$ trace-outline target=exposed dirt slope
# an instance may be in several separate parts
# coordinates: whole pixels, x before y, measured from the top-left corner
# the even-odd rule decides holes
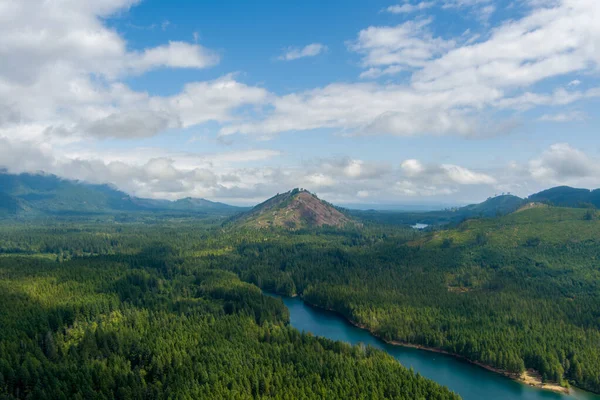
[[[248,212],[241,215],[235,221],[244,226],[261,228],[274,227],[280,227],[292,229],[296,229],[327,226],[342,227],[353,221],[333,206],[319,199],[313,194],[305,190],[295,189],[289,192],[277,195],[258,205]]]

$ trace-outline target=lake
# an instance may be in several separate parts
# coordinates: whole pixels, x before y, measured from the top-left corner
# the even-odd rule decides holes
[[[417,224],[410,226],[413,228],[418,230],[422,230],[428,227],[430,225],[421,223],[415,223]]]
[[[374,337],[369,332],[356,327],[337,314],[307,305],[299,298],[290,298],[282,297],[283,301],[289,309],[291,325],[301,331],[310,332],[315,335],[355,344],[362,343],[376,347],[390,354],[406,367],[413,367],[416,372],[445,386],[457,393],[465,400],[501,400],[514,399],[537,400],[600,400],[600,396],[581,391],[576,391],[570,395],[560,394],[527,386],[469,363],[446,355],[398,346],[389,345]]]

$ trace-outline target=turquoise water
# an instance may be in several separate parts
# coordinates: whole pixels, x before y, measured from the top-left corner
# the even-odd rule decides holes
[[[282,298],[290,312],[291,325],[301,331],[310,332],[315,335],[354,344],[361,343],[371,345],[385,351],[394,357],[407,367],[412,367],[422,375],[448,387],[466,400],[501,400],[514,399],[537,400],[600,400],[600,396],[581,391],[577,391],[570,395],[564,395],[530,387],[453,357],[421,350],[389,345],[379,340],[366,331],[353,326],[337,314],[309,306],[298,298]]]
[[[412,228],[419,230],[421,230],[427,228],[429,225],[421,223],[417,223],[414,225],[412,225]]]

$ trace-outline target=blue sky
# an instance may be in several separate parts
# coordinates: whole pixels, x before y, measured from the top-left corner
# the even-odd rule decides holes
[[[481,200],[496,193],[509,192],[524,195],[555,185],[600,187],[599,99],[600,5],[595,0],[537,0],[515,1],[474,0],[318,1],[270,1],[58,0],[53,2],[0,0],[0,58],[9,61],[0,66],[0,165],[14,172],[44,171],[73,179],[111,183],[137,196],[161,198],[201,197],[248,205],[300,185],[333,202],[374,204],[463,203]]]

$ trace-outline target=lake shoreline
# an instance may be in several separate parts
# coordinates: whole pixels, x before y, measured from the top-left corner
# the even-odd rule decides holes
[[[312,303],[297,295],[302,301],[308,305],[316,308],[334,313],[342,317],[345,321],[358,328],[367,331],[374,337],[389,345],[416,349],[446,355],[464,361],[500,375],[522,384],[541,389],[563,394],[571,394],[570,388],[564,387],[557,383],[543,383],[537,372],[530,369],[519,375],[487,365],[483,363],[471,360],[464,356],[446,351],[446,350],[393,340],[387,340],[383,338],[371,329],[365,325],[357,323],[340,312],[336,310],[320,306]]]

